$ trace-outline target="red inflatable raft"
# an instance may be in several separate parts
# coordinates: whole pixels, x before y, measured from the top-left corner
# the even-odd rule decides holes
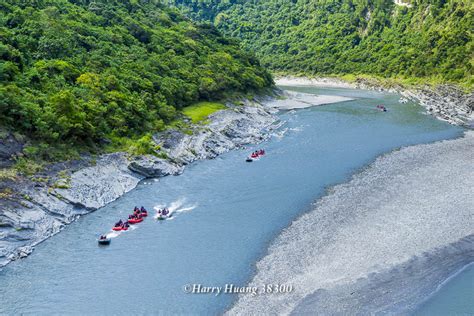
[[[128,220],[129,224],[134,224],[139,223],[143,221],[143,218],[137,218],[133,219],[130,219]]]
[[[128,227],[123,225],[121,226],[116,226],[112,228],[112,230],[117,231],[124,231],[128,230]]]

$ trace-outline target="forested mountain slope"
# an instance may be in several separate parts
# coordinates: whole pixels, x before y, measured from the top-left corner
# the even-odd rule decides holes
[[[45,153],[49,153],[48,146],[55,145],[92,147],[101,142],[122,137],[140,137],[149,132],[161,129],[176,116],[177,110],[198,100],[217,99],[230,93],[254,91],[272,85],[272,79],[269,73],[261,67],[254,56],[240,49],[238,43],[224,39],[213,26],[193,23],[176,9],[150,1],[118,0],[113,1],[60,0],[30,1],[7,0],[0,2],[0,126],[16,130],[37,140]]]
[[[398,5],[391,0],[293,0],[289,1],[275,0],[169,0],[195,19],[211,20],[224,34],[242,39],[244,47],[257,53],[263,65],[280,72],[311,75],[323,74],[366,74],[387,77],[412,78],[441,82],[448,81],[462,83],[471,87],[474,83],[473,75],[474,51],[473,37],[474,13],[474,2],[469,0],[408,0],[400,3],[410,6]]]

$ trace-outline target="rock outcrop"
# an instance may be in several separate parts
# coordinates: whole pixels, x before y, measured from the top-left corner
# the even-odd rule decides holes
[[[120,196],[134,188],[144,176],[133,173],[128,169],[129,161],[125,153],[115,153],[102,156],[94,165],[79,170],[71,174],[70,177],[64,187],[54,189],[53,193],[68,203],[78,207],[90,210],[95,210],[113,201]]]
[[[182,166],[201,159],[212,159],[223,153],[250,143],[258,143],[270,137],[268,131],[275,128],[276,117],[272,114],[270,109],[260,105],[249,106],[249,104],[243,105],[234,105],[228,104],[229,109],[224,111],[219,111],[211,115],[209,124],[197,128],[192,135],[174,130],[155,135],[154,140],[166,154],[170,160]]]
[[[418,102],[427,109],[428,113],[432,114],[440,119],[445,120],[452,124],[457,125],[474,128],[474,93],[466,94],[456,87],[448,85],[441,85],[435,89],[423,88],[399,91],[404,96]]]
[[[143,176],[148,178],[157,177],[162,177],[170,175],[178,175],[182,173],[184,169],[183,167],[169,162],[168,160],[151,155],[144,156],[135,157],[132,161],[128,166],[129,169]]]
[[[128,159],[124,153],[118,153],[101,156],[95,164],[89,161],[87,167],[82,166],[87,162],[57,166],[52,166],[36,177],[30,178],[22,176],[2,182],[0,189],[3,194],[0,199],[0,266],[4,265],[13,260],[25,257],[32,252],[35,245],[47,238],[59,232],[65,225],[70,223],[82,215],[95,210],[109,203],[135,187],[143,177],[130,171],[127,167]]]

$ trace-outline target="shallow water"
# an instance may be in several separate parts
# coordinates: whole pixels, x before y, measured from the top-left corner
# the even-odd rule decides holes
[[[403,146],[430,142],[460,136],[463,130],[422,114],[422,109],[412,104],[399,105],[397,96],[357,90],[337,89],[322,89],[301,87],[295,89],[300,91],[358,97],[353,101],[281,113],[281,119],[287,122],[273,138],[264,144],[225,154],[214,160],[198,162],[188,167],[182,176],[143,181],[135,190],[96,212],[83,217],[60,233],[39,245],[29,258],[10,264],[0,272],[0,314],[29,313],[37,314],[64,313],[148,314],[167,313],[221,313],[237,298],[233,295],[185,294],[182,287],[188,284],[200,284],[204,286],[245,285],[254,273],[255,262],[264,255],[270,242],[297,217],[309,210],[312,202],[323,194],[328,187],[348,180],[352,174],[382,154]],[[149,217],[134,229],[116,236],[109,247],[97,247],[96,235],[108,231],[118,218],[126,218],[134,205],[143,205],[150,210],[159,205],[173,206],[175,214],[172,220],[158,222]],[[244,158],[250,151],[264,146],[268,154],[258,162],[246,163]],[[381,102],[390,110],[384,113],[373,108]]]

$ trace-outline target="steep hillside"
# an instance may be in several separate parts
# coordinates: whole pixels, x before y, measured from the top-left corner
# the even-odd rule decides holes
[[[40,151],[45,155],[52,155],[51,147],[69,148],[74,147],[90,148],[129,137],[137,139],[150,132],[163,129],[165,125],[176,118],[176,113],[184,106],[200,100],[218,99],[234,93],[255,91],[271,85],[273,79],[259,64],[253,55],[241,50],[237,42],[226,40],[213,26],[194,24],[174,9],[148,1],[106,1],[68,0],[25,1],[8,0],[0,2],[0,128],[6,127],[27,135],[37,141],[37,146],[29,148],[29,155]],[[146,147],[149,137],[141,140]]]
[[[190,0],[171,1],[195,19],[209,19],[225,34],[242,39],[245,48],[256,52],[263,65],[280,72],[311,75],[320,74],[367,74],[385,77],[416,78],[426,81],[463,83],[468,86],[473,86],[474,49],[472,27],[474,20],[474,2],[466,0],[414,0],[408,1],[376,0],[294,0],[290,1],[272,0],[229,0],[225,1],[207,0],[200,1]]]

